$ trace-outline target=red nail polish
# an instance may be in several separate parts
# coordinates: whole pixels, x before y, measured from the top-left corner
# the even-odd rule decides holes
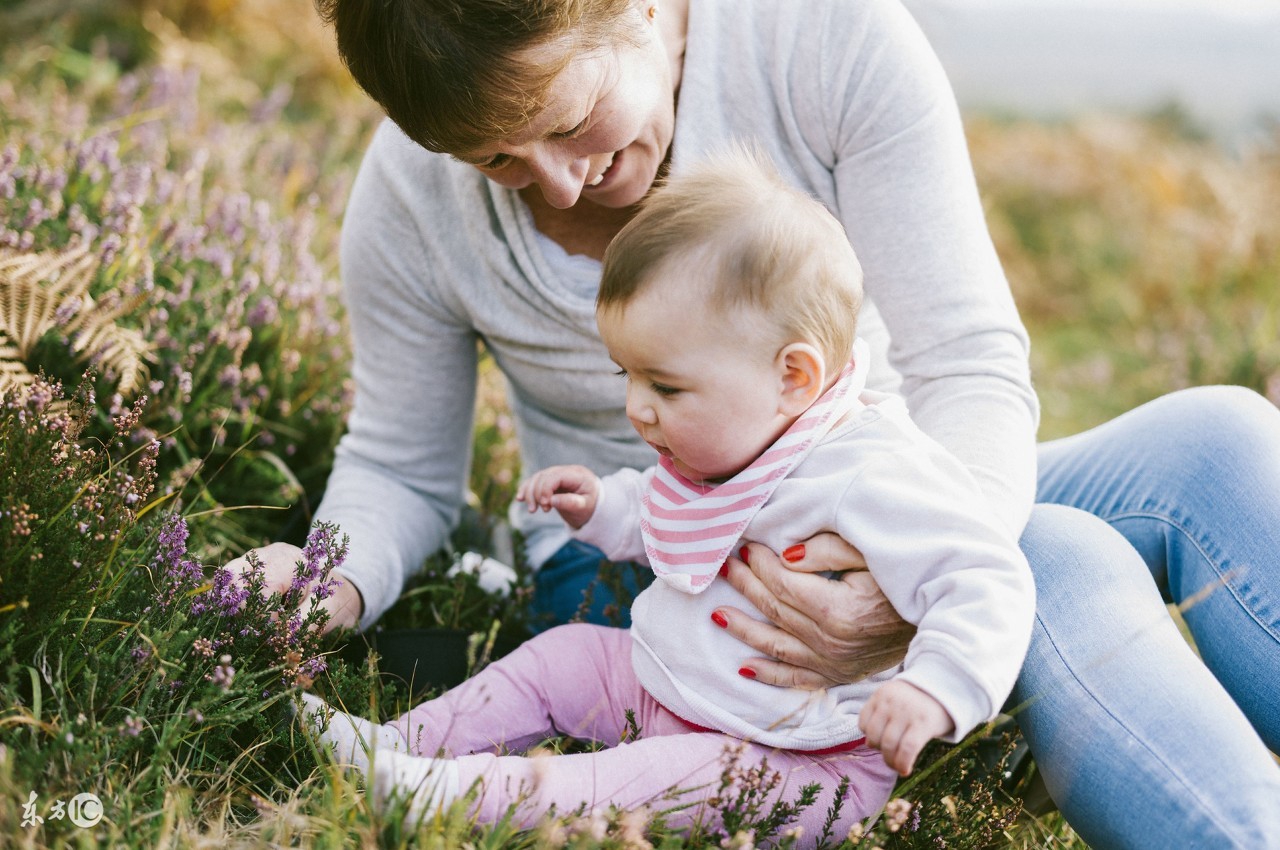
[[[710,617],[714,624],[722,628],[727,628],[728,624],[727,619],[718,611],[713,611]]]
[[[719,570],[719,576],[723,577],[727,577],[728,573],[728,564],[727,559],[722,565]]]
[[[749,564],[749,551],[747,546],[742,546],[739,551],[739,557],[744,563]]]
[[[788,547],[781,555],[787,562],[794,562],[802,559],[805,556],[806,546],[802,543]]]
[[[755,679],[757,675],[756,671],[748,667],[743,667],[738,670],[740,676],[750,679]]]

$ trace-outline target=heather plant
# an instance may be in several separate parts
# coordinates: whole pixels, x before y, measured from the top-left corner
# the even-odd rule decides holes
[[[126,439],[134,446],[158,441],[157,486],[162,493],[183,492],[191,509],[220,512],[194,530],[199,538],[243,549],[271,538],[302,539],[350,401],[344,328],[334,273],[336,230],[349,172],[323,166],[357,151],[369,123],[357,120],[281,133],[277,126],[289,90],[202,108],[199,65],[160,65],[124,75],[108,63],[83,57],[93,71],[71,86],[51,68],[33,63],[0,83],[0,341],[0,386],[26,386],[42,371],[73,386],[85,365],[95,369],[101,409],[86,427],[102,430],[144,393],[150,398]],[[288,518],[262,511],[228,514],[218,509],[247,504],[294,509]],[[243,114],[219,121],[213,115],[237,110]]]
[[[287,701],[292,689],[310,686],[329,666],[320,641],[327,615],[319,603],[331,589],[330,573],[345,557],[345,544],[330,526],[319,525],[310,533],[291,586],[282,593],[267,593],[258,563],[239,581],[223,569],[208,569],[188,552],[186,520],[172,512],[160,518],[157,500],[148,500],[155,483],[155,440],[138,450],[128,443],[144,400],[114,422],[109,442],[86,440],[83,429],[93,404],[87,380],[71,405],[59,406],[60,387],[39,377],[27,388],[6,391],[0,399],[0,536],[0,735],[6,782],[28,788],[32,794],[67,800],[80,793],[96,792],[120,822],[128,824],[131,812],[158,807],[174,781],[199,791],[233,784],[267,790],[302,779],[315,764],[308,751],[292,745]],[[70,829],[66,822],[46,821],[49,831]]]

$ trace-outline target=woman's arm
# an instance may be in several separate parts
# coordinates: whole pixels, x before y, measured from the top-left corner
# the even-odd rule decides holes
[[[342,582],[326,604],[331,610],[331,626],[371,625],[399,596],[408,577],[421,568],[425,557],[441,547],[459,516],[468,464],[476,381],[477,337],[465,319],[449,312],[437,282],[460,268],[448,262],[448,239],[441,235],[461,217],[419,207],[424,194],[404,191],[406,181],[429,181],[431,176],[406,164],[404,138],[385,123],[376,135],[362,165],[345,214],[341,245],[344,294],[354,350],[355,402],[316,520],[335,523],[350,540],[348,558],[336,574]],[[287,587],[300,551],[283,543],[257,549],[272,581]],[[233,570],[247,565],[243,557],[228,564]]]
[[[811,10],[828,16],[814,31],[822,34],[810,61],[790,65],[793,119],[814,153],[830,167],[834,185],[829,200],[844,226],[864,268],[866,292],[890,337],[888,362],[902,377],[901,391],[917,424],[968,467],[1003,525],[1016,536],[1028,518],[1035,488],[1035,435],[1039,407],[1030,382],[1027,339],[988,233],[955,100],[935,55],[909,16],[896,2],[818,3]],[[792,563],[753,545],[749,568],[735,561],[730,564],[729,581],[778,625],[776,629],[733,611],[725,612],[730,631],[761,653],[782,661],[758,660],[760,681],[807,687],[857,680],[884,657],[902,657],[910,634],[866,573],[847,574],[836,586],[796,572],[848,569],[860,560],[816,540],[805,541],[806,557]]]
[[[355,183],[344,220],[341,248],[342,278],[353,343],[355,403],[316,519],[335,523],[350,539],[350,553],[342,571],[364,596],[363,626],[368,626],[398,598],[408,577],[420,568],[426,556],[443,546],[460,513],[468,465],[476,387],[477,337],[466,317],[451,314],[439,279],[458,270],[449,263],[447,229],[461,218],[437,210],[408,208],[405,197],[421,202],[424,193],[403,191],[404,181],[429,179],[430,175],[406,171],[402,137],[385,124],[375,137]]]
[[[888,363],[902,378],[901,391],[915,424],[967,466],[1002,523],[1016,537],[1028,519],[1035,493],[1035,435],[1040,408],[1030,380],[1029,343],[986,224],[955,99],[940,63],[909,14],[898,3],[870,2],[856,50],[839,41],[837,21],[833,20],[822,49],[827,90],[822,111],[828,122],[837,212],[863,265],[867,300],[872,303],[889,335]],[[837,16],[846,5],[829,6]]]

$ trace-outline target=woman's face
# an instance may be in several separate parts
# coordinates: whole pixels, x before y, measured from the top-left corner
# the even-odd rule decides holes
[[[507,188],[519,190],[537,184],[549,205],[565,210],[583,199],[604,207],[623,208],[639,202],[649,190],[671,143],[674,125],[674,96],[669,59],[655,25],[646,18],[635,44],[625,42],[576,56],[554,81],[549,91],[548,104],[520,133],[458,158],[478,168],[486,177]]]

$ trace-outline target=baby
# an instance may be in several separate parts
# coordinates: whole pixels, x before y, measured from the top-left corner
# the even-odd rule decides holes
[[[1017,675],[1029,641],[1034,606],[1032,576],[1011,532],[994,519],[968,470],[914,426],[899,398],[866,389],[868,347],[854,336],[863,274],[842,228],[821,205],[789,187],[757,157],[736,149],[688,169],[655,192],[606,253],[597,305],[599,333],[626,384],[626,416],[659,458],[650,470],[624,469],[602,478],[582,466],[554,466],[529,476],[516,496],[533,510],[556,510],[579,538],[600,547],[611,559],[648,562],[657,580],[635,600],[630,631],[578,624],[549,630],[453,690],[381,728],[339,712],[323,734],[343,756],[368,769],[364,750],[372,747],[375,797],[411,794],[415,813],[433,811],[475,784],[481,793],[472,811],[481,822],[495,820],[517,799],[528,823],[548,811],[600,806],[684,805],[667,819],[672,826],[710,815],[700,804],[717,793],[725,746],[739,744],[738,759],[783,773],[776,795],[794,802],[804,784],[820,782],[824,794],[800,816],[807,835],[818,835],[834,789],[844,776],[851,784],[838,829],[876,812],[931,738],[955,741],[998,712]],[[711,612],[724,605],[764,618],[718,574],[727,558],[749,539],[778,551],[826,530],[856,546],[896,611],[917,628],[904,663],[854,683],[813,691],[779,688],[754,681],[744,663],[753,652],[729,635]],[[556,733],[617,745],[592,753],[537,759],[494,756],[500,746],[517,750]],[[629,709],[642,733],[625,744]],[[307,695],[309,714],[328,714],[327,707]]]

